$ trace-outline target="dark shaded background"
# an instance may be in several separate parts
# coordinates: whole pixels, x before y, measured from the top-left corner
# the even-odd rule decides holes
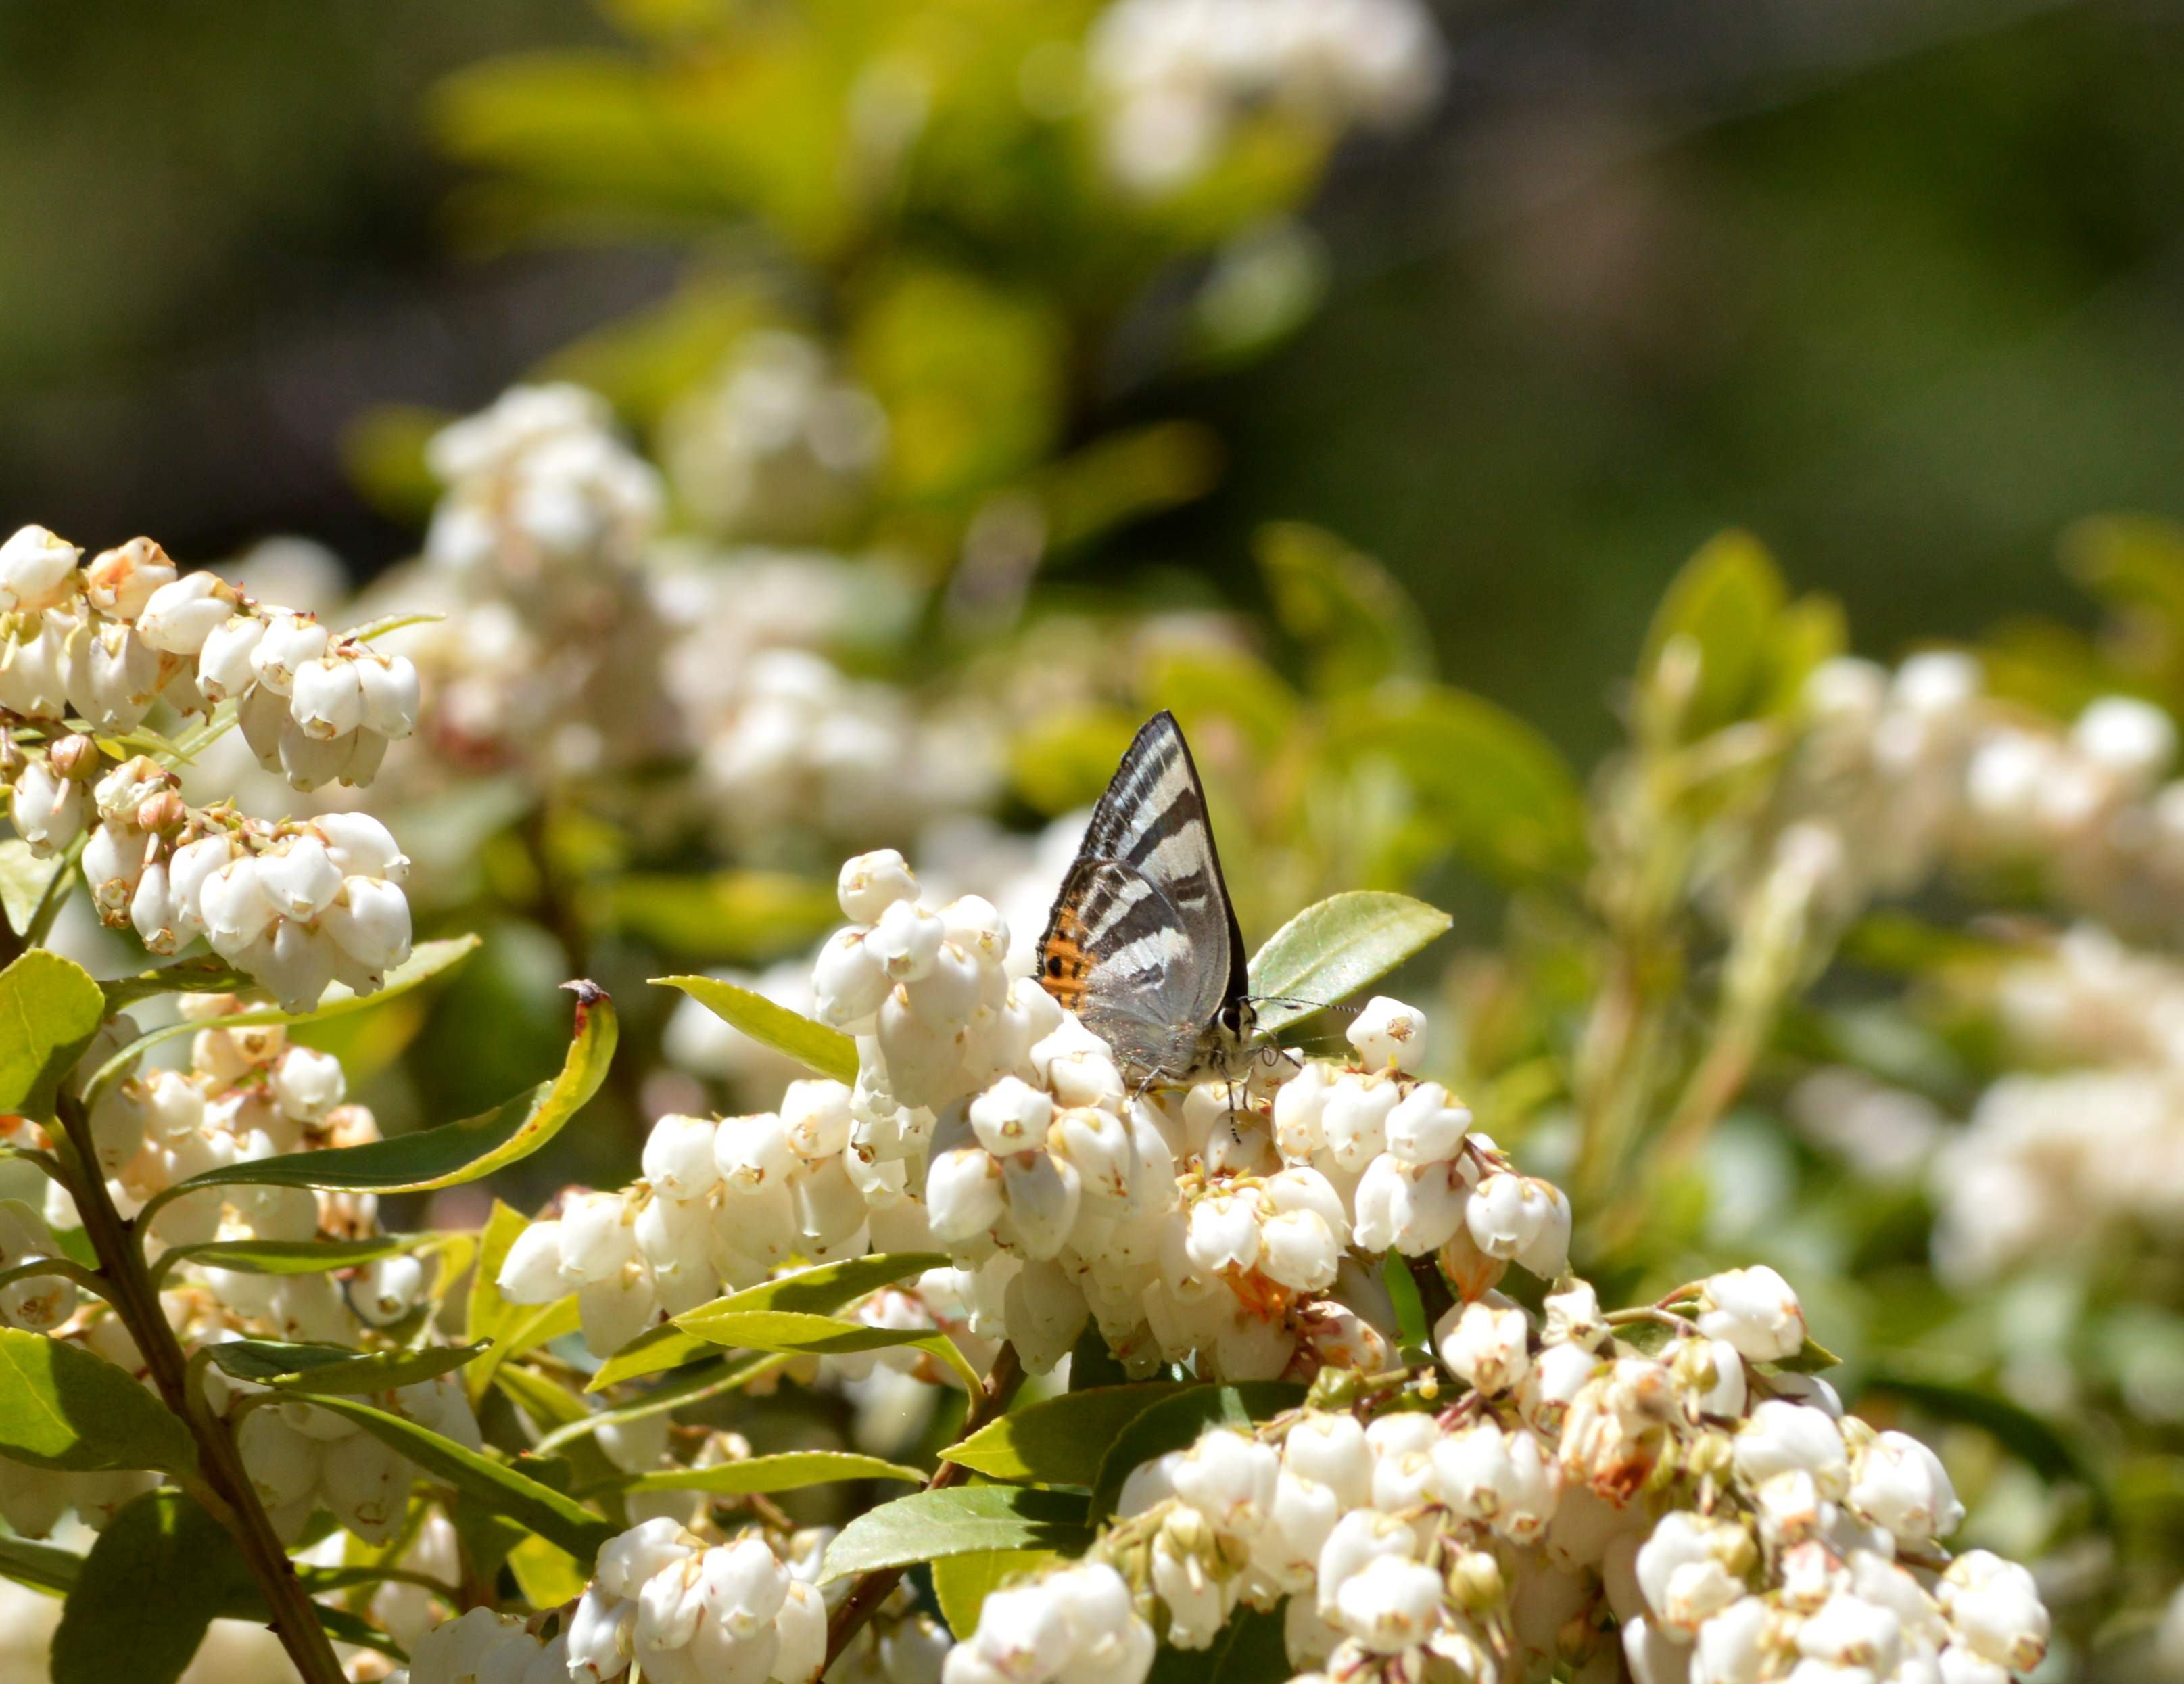
[[[1159,397],[1212,420],[1234,447],[1231,476],[1212,502],[1145,540],[1240,580],[1245,534],[1273,515],[1316,519],[1384,556],[1428,605],[1450,676],[1529,714],[1581,753],[1607,740],[1607,681],[1628,666],[1651,601],[1682,556],[1723,523],[1748,524],[1778,548],[1794,580],[1843,595],[1860,645],[1877,654],[2026,609],[2078,611],[2053,564],[2054,538],[2077,515],[2124,507],[2184,515],[2184,5],[1953,0],[1517,0],[1443,8],[1454,72],[1439,119],[1424,133],[1346,156],[1318,219],[1335,265],[1324,312],[1268,362]],[[442,209],[454,176],[432,153],[423,101],[438,75],[488,53],[610,38],[583,0],[198,0],[187,5],[0,3],[0,521],[36,520],[99,544],[146,529],[192,559],[276,529],[320,537],[369,570],[410,542],[353,494],[340,458],[343,425],[375,403],[474,407],[566,338],[666,290],[671,254],[625,248],[482,256],[460,251]]]

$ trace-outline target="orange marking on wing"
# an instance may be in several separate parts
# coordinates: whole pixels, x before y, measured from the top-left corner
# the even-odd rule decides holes
[[[1084,928],[1074,906],[1061,907],[1039,955],[1039,981],[1047,992],[1067,1009],[1076,1011],[1085,993],[1094,962],[1080,944]]]

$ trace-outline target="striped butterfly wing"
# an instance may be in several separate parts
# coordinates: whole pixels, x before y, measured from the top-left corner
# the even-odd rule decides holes
[[[1172,715],[1163,711],[1142,728],[1097,806],[1055,907],[1041,948],[1041,979],[1050,993],[1110,1043],[1128,1068],[1180,1080],[1203,1068],[1212,1050],[1236,1031],[1245,985],[1245,955],[1212,834],[1204,793],[1184,740]]]

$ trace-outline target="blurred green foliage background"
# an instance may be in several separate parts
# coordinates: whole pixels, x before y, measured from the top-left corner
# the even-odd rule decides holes
[[[1232,451],[1214,496],[1113,541],[1128,563],[1197,572],[1248,600],[1247,534],[1269,516],[1318,521],[1385,560],[1428,608],[1446,673],[1538,722],[1585,760],[1612,739],[1602,676],[1627,668],[1648,610],[1679,561],[1726,522],[1756,529],[1798,580],[1841,594],[1861,647],[1886,654],[1914,634],[1967,633],[2014,610],[2083,615],[2053,566],[2056,533],[2088,510],[2184,513],[2184,274],[2174,226],[2184,197],[2184,8],[2173,4],[1739,0],[1532,4],[1443,5],[1451,76],[1434,120],[1396,142],[1366,139],[1346,150],[1314,219],[1329,258],[1327,299],[1284,349],[1241,371],[1134,377],[1127,323],[1106,386],[1113,417],[1202,416]],[[639,242],[492,252],[449,207],[462,176],[432,145],[431,90],[448,72],[493,54],[616,39],[583,0],[207,0],[186,7],[7,0],[0,26],[0,506],[102,544],[145,529],[193,559],[273,529],[320,537],[366,571],[410,549],[415,534],[361,502],[343,462],[344,427],[374,404],[474,408],[558,345],[671,290],[674,256]]]

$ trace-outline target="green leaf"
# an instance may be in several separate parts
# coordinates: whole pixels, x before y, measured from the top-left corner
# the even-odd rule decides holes
[[[231,1376],[285,1391],[363,1394],[390,1391],[461,1369],[487,1348],[484,1344],[361,1352],[340,1347],[242,1339],[209,1346],[210,1360]]]
[[[82,1568],[83,1558],[70,1551],[12,1536],[0,1537],[0,1575],[50,1594],[65,1595],[75,1585]]]
[[[492,1341],[493,1348],[468,1371],[465,1382],[473,1408],[481,1401],[502,1364],[520,1352],[510,1347],[510,1335],[523,1324],[534,1319],[538,1310],[554,1306],[518,1306],[508,1302],[498,1288],[497,1277],[514,1242],[530,1223],[518,1212],[496,1198],[480,1231],[478,1255],[468,1291],[465,1328],[469,1340]]]
[[[1274,1032],[1341,1000],[1401,963],[1451,928],[1450,916],[1409,896],[1379,891],[1351,891],[1334,895],[1301,912],[1270,937],[1249,962],[1250,992],[1268,1001],[1257,1008],[1257,1024],[1262,1030]]]
[[[416,944],[410,959],[387,973],[381,989],[362,996],[339,984],[331,984],[317,1006],[307,1012],[292,1014],[263,1006],[219,1018],[220,1027],[315,1023],[376,1007],[452,969],[480,945],[478,936],[470,935]],[[125,995],[127,1001],[170,992],[217,992],[255,987],[254,980],[207,959],[199,958],[105,984],[109,1012],[125,1008],[114,1001]],[[184,1018],[141,1034],[100,1068],[89,1086],[101,1087],[123,1073],[151,1048],[204,1026]]]
[[[47,949],[34,949],[20,955],[0,973],[0,1112],[14,1112],[42,1119],[51,1118],[58,1085],[96,1034],[107,1013],[103,992],[82,967]]]
[[[416,1248],[432,1236],[397,1234],[359,1240],[290,1241],[251,1239],[210,1242],[177,1248],[161,1257],[235,1273],[281,1276],[325,1273],[401,1254]]]
[[[995,1550],[1044,1550],[1076,1557],[1094,1542],[1084,1498],[1069,1493],[1006,1486],[948,1488],[916,1493],[873,1508],[854,1520],[836,1536],[826,1553],[819,1583],[869,1570]]]
[[[1089,1514],[1096,1522],[1112,1516],[1126,1479],[1139,1465],[1170,1451],[1186,1448],[1207,1429],[1224,1425],[1245,1428],[1302,1402],[1304,1387],[1282,1382],[1248,1382],[1233,1386],[1195,1385],[1145,1410],[1117,1435],[1108,1446],[1092,1490]]]
[[[23,1330],[0,1327],[0,1455],[37,1467],[72,1471],[144,1469],[187,1474],[197,1466],[196,1447],[187,1427],[125,1369],[75,1345]]]
[[[55,1684],[169,1684],[188,1666],[214,1616],[232,1607],[263,1608],[252,1574],[227,1531],[194,1501],[180,1492],[159,1490],[127,1504],[96,1539],[66,1603],[52,1643],[52,1676]]]
[[[657,984],[680,989],[744,1034],[797,1062],[822,1076],[854,1085],[858,1073],[858,1058],[854,1039],[780,1006],[750,990],[705,976],[682,975],[653,979]]]
[[[1399,770],[1423,817],[1431,822],[1448,848],[1500,881],[1521,884],[1540,877],[1572,877],[1582,870],[1586,856],[1585,802],[1577,779],[1552,744],[1529,724],[1483,699],[1443,685],[1403,687],[1355,697],[1332,707],[1329,736],[1334,752],[1355,760],[1384,760]]]
[[[943,1452],[944,1458],[997,1480],[1090,1487],[1096,1480],[1106,1450],[1128,1425],[1148,1408],[1184,1389],[1178,1382],[1148,1381],[1143,1383],[1074,1391],[1012,1410]]]
[[[481,1502],[488,1509],[549,1540],[582,1562],[593,1560],[599,1547],[618,1531],[614,1525],[554,1489],[398,1415],[341,1396],[314,1395],[312,1406],[353,1421],[438,1478]]]
[[[1064,1559],[1050,1549],[974,1551],[945,1557],[932,1564],[933,1589],[944,1620],[959,1642],[967,1638],[975,1630],[986,1598],[1011,1577],[1034,1573],[1046,1564]]]
[[[582,1595],[590,1577],[588,1563],[582,1563],[543,1537],[527,1535],[509,1552],[505,1560],[526,1599],[535,1609],[552,1609],[573,1601]]]
[[[0,914],[4,914],[7,928],[18,934],[26,931],[54,878],[67,868],[68,862],[58,854],[42,859],[34,856],[27,842],[14,837],[0,841]]]
[[[542,1453],[604,1427],[639,1419],[748,1386],[787,1367],[791,1358],[784,1354],[762,1352],[694,1365],[630,1401],[567,1422],[548,1433],[537,1447]]]
[[[922,1485],[928,1476],[919,1469],[864,1454],[811,1451],[755,1457],[707,1468],[682,1469],[644,1474],[616,1485],[627,1492],[693,1491],[723,1495],[777,1492],[861,1479],[888,1479]]]
[[[625,874],[605,879],[588,895],[585,908],[592,923],[640,936],[665,952],[701,962],[759,963],[810,945],[841,919],[834,885],[782,873],[731,871],[701,876]]]
[[[1401,584],[1379,562],[1323,530],[1298,522],[1278,522],[1260,528],[1253,547],[1282,628],[1309,652],[1313,689],[1327,696],[1369,689],[1390,679],[1431,678],[1433,661],[1424,617]]]
[[[692,1317],[783,1309],[826,1316],[880,1288],[949,1263],[943,1253],[873,1254],[802,1270],[712,1301],[632,1340],[604,1363],[586,1387],[591,1392],[632,1378],[682,1366],[716,1348],[717,1344],[682,1326]]]
[[[1652,694],[1662,678],[1661,662],[1672,644],[1690,648],[1699,656],[1696,685],[1680,711],[1678,736],[1690,741],[1747,716],[1753,710],[1769,658],[1775,619],[1783,611],[1786,594],[1780,572],[1763,546],[1748,533],[1730,530],[1709,541],[1681,569],[1663,598],[1649,629],[1641,666],[1641,691]]]
[[[676,1324],[709,1343],[727,1348],[797,1353],[844,1354],[890,1348],[916,1349],[933,1354],[948,1365],[975,1395],[983,1382],[960,1350],[944,1333],[876,1327],[843,1318],[783,1310],[725,1311],[702,1308],[676,1319]]]
[[[574,1038],[560,1073],[479,1117],[362,1145],[279,1156],[209,1170],[176,1184],[147,1206],[148,1211],[201,1185],[269,1185],[382,1193],[426,1191],[482,1179],[528,1156],[547,1144],[594,1094],[604,1079],[617,1040],[617,1021],[610,998],[593,984],[569,984],[578,994]]]

